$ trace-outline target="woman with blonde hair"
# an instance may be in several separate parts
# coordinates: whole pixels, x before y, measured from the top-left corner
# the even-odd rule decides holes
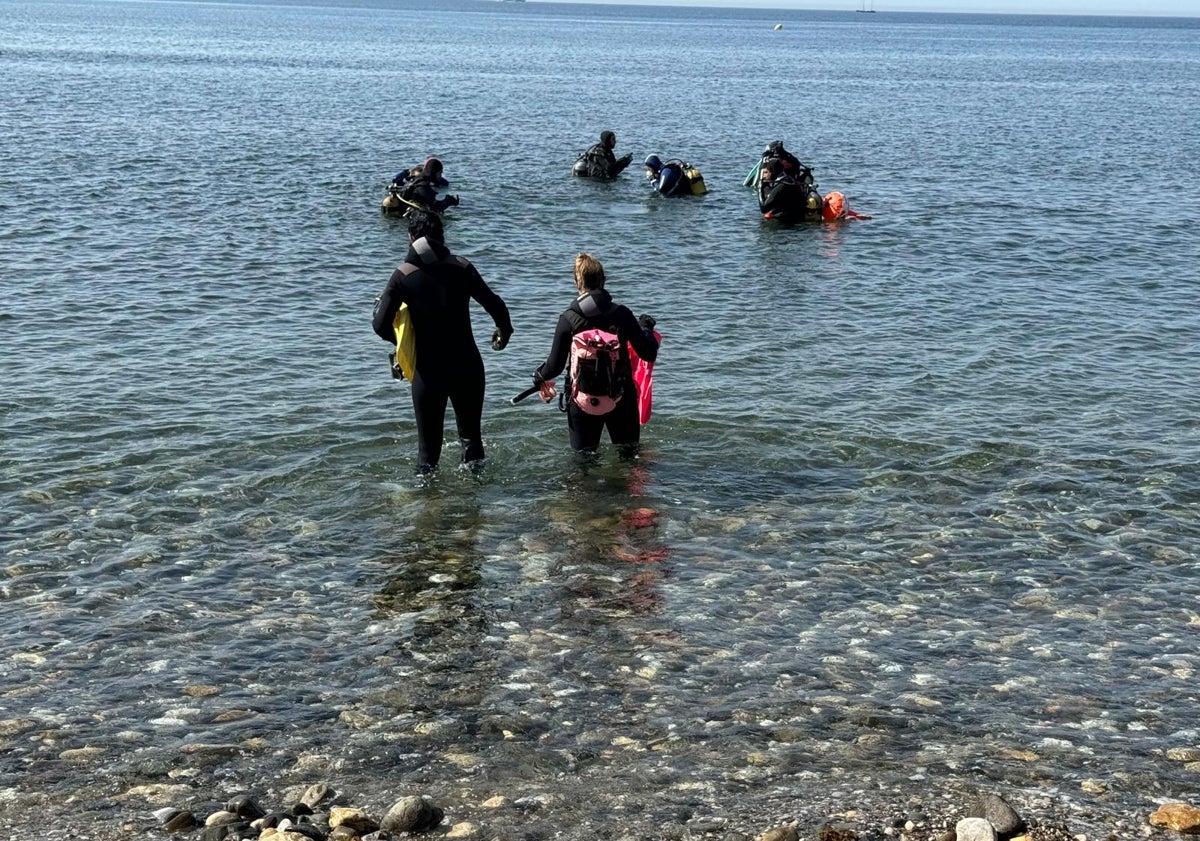
[[[658,351],[658,342],[654,334],[655,319],[646,314],[637,319],[628,308],[615,303],[605,287],[606,277],[602,264],[591,254],[583,252],[575,256],[574,279],[577,297],[559,317],[549,356],[533,374],[534,383],[539,386],[543,400],[551,400],[556,392],[554,381],[558,374],[568,369],[559,405],[567,412],[570,443],[575,452],[589,452],[598,449],[603,431],[607,429],[611,441],[626,458],[637,454],[640,436],[638,399],[629,348],[646,362],[654,362]]]

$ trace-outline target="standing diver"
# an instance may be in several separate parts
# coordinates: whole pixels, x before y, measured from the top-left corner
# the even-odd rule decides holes
[[[401,304],[407,304],[415,336],[416,356],[412,392],[418,439],[418,473],[430,473],[439,463],[444,437],[444,422],[448,400],[453,406],[464,464],[481,462],[484,456],[481,428],[485,381],[485,368],[472,332],[469,305],[471,298],[483,306],[495,323],[491,344],[493,350],[504,350],[513,331],[507,306],[466,259],[454,256],[445,245],[442,222],[434,213],[414,211],[409,216],[410,246],[403,262],[392,274],[376,306],[372,328],[384,340],[395,343],[393,324]]]
[[[632,154],[627,154],[619,159],[615,157],[615,148],[617,140],[615,133],[605,129],[600,136],[600,142],[592,146],[578,157],[572,168],[572,173],[576,176],[604,180],[614,179],[628,166],[632,159]]]
[[[543,400],[549,401],[555,395],[554,378],[571,363],[560,401],[566,405],[570,445],[578,454],[597,450],[604,428],[623,457],[630,458],[637,454],[640,438],[639,403],[628,346],[644,361],[656,361],[659,343],[654,334],[655,319],[646,314],[637,319],[627,307],[616,304],[605,287],[606,277],[601,263],[588,253],[579,253],[574,262],[574,282],[578,296],[560,316],[548,357],[533,373],[534,384],[538,386]],[[588,394],[580,394],[580,358],[583,334],[608,334],[612,339],[605,393],[588,400]]]

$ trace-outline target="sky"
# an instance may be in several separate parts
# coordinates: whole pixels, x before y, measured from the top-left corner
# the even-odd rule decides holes
[[[1156,16],[1179,16],[1200,17],[1200,0],[873,0],[875,11],[991,13],[1025,13]],[[661,5],[755,7],[759,8],[844,10],[861,8],[864,0],[558,0],[562,2],[617,2],[635,5]]]

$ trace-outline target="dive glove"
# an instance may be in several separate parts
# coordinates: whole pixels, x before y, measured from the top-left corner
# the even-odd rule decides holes
[[[652,333],[657,323],[655,318],[647,314],[644,314],[638,318],[638,325],[643,331]]]
[[[494,351],[501,351],[506,347],[511,336],[511,333],[505,334],[498,328],[494,330],[491,341],[491,346]]]

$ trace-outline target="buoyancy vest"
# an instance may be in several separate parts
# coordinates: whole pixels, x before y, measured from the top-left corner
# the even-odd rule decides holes
[[[614,163],[614,156],[603,143],[597,143],[590,147],[579,156],[573,168],[573,173],[578,176],[583,177],[606,179],[612,176],[611,170]]]
[[[807,219],[818,222],[821,218],[822,199],[806,170],[799,178],[789,174],[779,174],[769,181],[763,180],[759,186],[759,196],[760,212],[767,218],[775,219],[785,222],[793,222]]]

